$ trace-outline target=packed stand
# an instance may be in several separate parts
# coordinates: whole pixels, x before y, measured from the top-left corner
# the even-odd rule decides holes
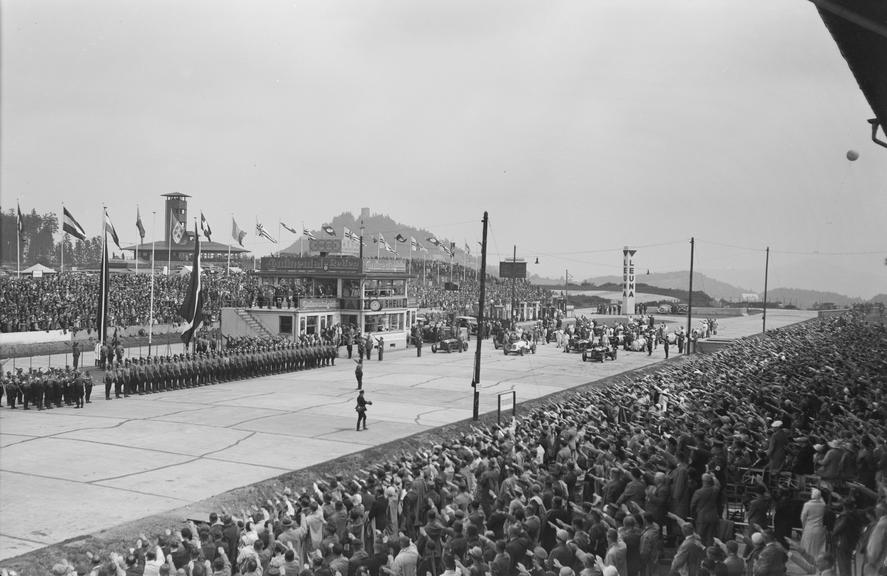
[[[429,282],[423,283],[418,280],[411,280],[409,286],[409,293],[415,296],[419,308],[440,309],[450,311],[470,311],[477,305],[480,294],[479,281],[467,279],[459,283],[459,290],[446,290],[444,284],[436,284]],[[494,305],[503,305],[512,301],[512,281],[492,277],[488,277],[485,287],[486,303]],[[548,301],[551,297],[551,290],[533,284],[526,280],[516,280],[514,284],[515,298],[517,302],[523,302]]]
[[[97,274],[67,272],[40,278],[0,277],[0,333],[49,330],[94,331],[98,301],[99,278]],[[242,307],[280,305],[291,307],[295,305],[300,294],[299,289],[288,285],[273,285],[264,283],[256,276],[245,274],[229,275],[203,274],[205,313],[217,319],[223,306],[238,306]],[[112,274],[110,278],[110,289],[108,325],[122,327],[147,324],[150,311],[150,275]],[[190,285],[189,275],[154,275],[154,324],[175,324],[180,322],[179,310]]]
[[[836,574],[881,575],[887,553],[887,337],[884,328],[844,317],[810,322],[769,333],[766,339],[746,339],[720,352],[669,365],[640,379],[582,393],[533,409],[504,427],[482,426],[438,444],[372,464],[353,477],[318,478],[313,485],[265,493],[249,510],[220,510],[205,521],[138,541],[133,549],[60,563],[55,573],[128,574],[362,576],[413,576],[420,574],[455,576],[646,576],[656,574],[774,575],[787,573]],[[730,516],[738,500],[741,513]]]

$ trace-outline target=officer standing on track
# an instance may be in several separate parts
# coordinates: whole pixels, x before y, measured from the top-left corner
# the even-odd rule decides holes
[[[363,390],[360,390],[357,398],[357,402],[355,410],[357,411],[358,415],[356,430],[361,431],[361,423],[363,423],[363,430],[367,430],[366,423],[366,415],[367,405],[372,405],[373,403],[365,399]]]
[[[360,359],[355,361],[357,365],[355,369],[355,374],[357,382],[357,389],[362,390],[363,365],[363,361],[362,356]]]

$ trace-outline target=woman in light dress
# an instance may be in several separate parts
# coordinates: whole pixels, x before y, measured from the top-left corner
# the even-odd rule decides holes
[[[820,490],[812,488],[810,500],[804,504],[801,513],[801,524],[803,528],[800,545],[811,558],[818,558],[820,554],[826,550],[827,531],[824,520],[828,505],[823,501]]]

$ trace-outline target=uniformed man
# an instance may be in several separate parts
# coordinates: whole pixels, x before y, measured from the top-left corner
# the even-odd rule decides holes
[[[76,371],[77,367],[78,369],[81,352],[80,345],[78,341],[74,341],[72,345],[72,350],[73,366]]]
[[[106,368],[104,374],[103,379],[105,387],[105,397],[107,401],[111,399],[110,395],[112,386],[114,382],[113,374],[111,369]]]
[[[8,371],[7,374],[5,389],[7,398],[7,406],[14,410],[20,394],[20,389],[18,377],[12,373]]]
[[[45,386],[40,374],[38,372],[31,381],[30,386],[31,403],[39,410],[43,410],[44,408],[43,403]],[[25,404],[26,410],[28,405],[28,401],[26,399]]]
[[[84,406],[84,383],[79,377],[73,379],[69,388],[71,394],[72,394],[75,407],[82,409]]]
[[[91,375],[86,371],[79,372],[75,370],[75,373],[82,382],[84,387],[84,395],[85,403],[91,403],[91,396],[93,385],[93,381]]]

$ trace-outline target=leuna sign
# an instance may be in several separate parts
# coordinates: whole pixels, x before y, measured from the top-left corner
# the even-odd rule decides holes
[[[623,314],[635,314],[636,277],[633,258],[637,250],[630,249],[626,246],[623,251]]]

